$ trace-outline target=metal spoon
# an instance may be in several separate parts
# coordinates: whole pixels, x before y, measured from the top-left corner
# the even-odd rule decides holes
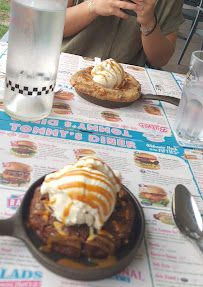
[[[172,212],[174,220],[177,226],[181,232],[197,246],[202,253],[203,253],[203,241],[201,245],[200,242],[201,237],[203,240],[203,225],[201,215],[194,199],[188,190],[184,185],[180,184],[176,186],[173,196],[172,201]]]

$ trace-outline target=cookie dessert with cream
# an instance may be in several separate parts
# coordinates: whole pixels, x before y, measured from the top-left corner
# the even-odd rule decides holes
[[[113,59],[108,59],[103,61],[97,65],[93,67],[93,66],[83,69],[77,72],[71,77],[70,81],[72,85],[75,89],[81,93],[91,96],[93,98],[98,99],[102,101],[106,101],[126,103],[132,103],[140,97],[141,85],[133,76],[128,73],[124,71],[123,67]]]
[[[127,191],[121,186],[121,176],[119,172],[113,170],[99,158],[92,156],[88,156],[79,159],[75,164],[66,166],[60,170],[46,176],[42,185],[36,188],[31,203],[29,213],[29,224],[36,234],[46,246],[46,249],[52,249],[70,257],[77,258],[81,256],[94,257],[99,257],[103,258],[114,255],[117,250],[127,243],[130,237],[135,216],[134,206]]]

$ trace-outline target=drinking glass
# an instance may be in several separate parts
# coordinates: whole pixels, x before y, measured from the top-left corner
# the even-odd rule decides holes
[[[175,121],[174,129],[178,136],[184,139],[189,142],[199,141],[203,141],[203,51],[196,51],[192,53],[190,62],[189,71],[187,74],[185,84],[184,84],[180,101],[177,111]]]
[[[11,16],[9,28],[8,51],[7,58],[6,76],[4,98],[4,106],[5,112],[15,119],[19,119],[25,121],[33,121],[41,119],[49,115],[51,111],[53,102],[54,91],[60,54],[64,25],[65,13],[67,6],[67,0],[11,0]]]

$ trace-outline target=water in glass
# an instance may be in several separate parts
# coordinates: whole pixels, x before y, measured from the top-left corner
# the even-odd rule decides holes
[[[58,66],[63,31],[65,14],[64,5],[58,1],[48,0],[36,0],[32,1],[24,0],[12,0],[11,7],[11,19],[9,29],[8,51],[6,77],[4,104],[5,111],[14,118],[22,120],[37,120],[46,117],[51,111],[54,94],[55,83]]]
[[[203,51],[194,51],[191,57],[189,71],[187,75],[185,83],[183,89],[181,98],[180,103],[177,110],[176,115],[174,128],[178,136],[190,142],[196,142],[203,141]]]

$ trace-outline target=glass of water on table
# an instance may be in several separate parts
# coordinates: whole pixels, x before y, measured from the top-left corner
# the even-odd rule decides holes
[[[203,142],[203,51],[196,51],[192,53],[190,63],[189,70],[187,74],[185,83],[184,84],[181,98],[180,103],[178,107],[176,115],[174,128],[178,136],[185,140],[189,142]]]
[[[32,121],[39,120],[49,115],[51,111],[53,100],[60,53],[63,33],[66,9],[68,0],[11,0],[11,15],[9,29],[8,49],[4,98],[4,108],[6,113],[15,119],[26,121]]]

